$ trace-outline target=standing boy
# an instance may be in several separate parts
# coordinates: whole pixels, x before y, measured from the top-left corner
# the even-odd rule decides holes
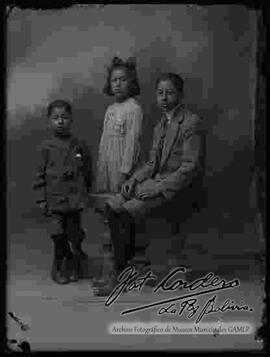
[[[45,215],[51,217],[51,223],[50,228],[51,238],[54,244],[54,259],[52,271],[52,279],[61,284],[65,284],[71,281],[77,281],[80,259],[86,255],[81,248],[82,241],[85,237],[85,233],[81,227],[81,213],[87,205],[89,192],[91,185],[91,162],[87,146],[70,133],[73,121],[72,114],[72,108],[70,104],[63,100],[57,100],[49,104],[47,112],[49,128],[52,130],[52,138],[43,142],[41,146],[41,157],[36,180],[33,186],[36,189],[40,189],[42,195],[38,202]],[[66,273],[70,267],[71,274]]]

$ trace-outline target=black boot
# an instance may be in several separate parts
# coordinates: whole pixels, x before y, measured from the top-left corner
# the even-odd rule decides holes
[[[69,278],[71,282],[76,282],[80,279],[79,278],[83,277],[83,260],[88,258],[88,255],[82,251],[81,246],[81,242],[79,242],[75,244],[74,243],[70,243],[71,251],[71,256],[69,259],[70,274]]]
[[[57,265],[55,277],[54,281],[61,285],[64,284],[68,284],[69,282],[69,280],[66,274],[67,274],[67,260],[65,257],[60,260],[56,262]]]
[[[53,280],[59,284],[67,284],[69,281],[66,275],[67,271],[67,260],[65,256],[65,241],[63,235],[54,235],[51,237],[54,243],[54,257],[52,269],[51,274],[52,280]]]
[[[77,282],[79,279],[79,275],[80,261],[80,257],[76,254],[74,254],[72,259],[71,262],[71,273],[69,277],[69,280],[72,282]]]
[[[87,270],[88,262],[88,254],[83,251],[82,247],[82,243],[85,238],[85,232],[81,229],[79,235],[79,237],[78,241],[74,244],[72,244],[73,260],[72,264],[73,268],[72,280],[76,282],[79,278],[83,278],[85,274],[85,270]],[[73,276],[74,278],[76,280],[73,280]]]

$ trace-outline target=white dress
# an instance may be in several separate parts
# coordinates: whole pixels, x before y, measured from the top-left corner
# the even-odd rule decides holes
[[[143,113],[142,109],[138,102],[133,98],[130,98],[121,103],[114,103],[108,107],[105,116],[102,135],[100,140],[99,149],[99,154],[97,168],[96,187],[95,191],[100,193],[102,192],[115,193],[119,192],[119,182],[122,174],[132,174],[133,171],[138,161],[140,150],[140,138],[142,129]]]

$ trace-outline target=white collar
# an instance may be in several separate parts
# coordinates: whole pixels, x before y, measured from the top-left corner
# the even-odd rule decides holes
[[[178,105],[173,108],[170,112],[165,113],[165,115],[168,121],[168,123],[169,125],[173,117],[175,112],[177,109],[181,104],[180,102]]]

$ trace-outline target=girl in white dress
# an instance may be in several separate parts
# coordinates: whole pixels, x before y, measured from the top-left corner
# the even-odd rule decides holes
[[[140,150],[140,138],[142,129],[143,113],[141,106],[134,97],[140,94],[140,89],[137,78],[136,68],[136,64],[134,60],[130,59],[125,62],[117,57],[114,57],[108,71],[107,82],[104,88],[104,93],[115,98],[115,102],[106,109],[102,135],[100,140],[96,182],[96,192],[113,193],[119,192],[123,183],[131,176],[138,162]]]

